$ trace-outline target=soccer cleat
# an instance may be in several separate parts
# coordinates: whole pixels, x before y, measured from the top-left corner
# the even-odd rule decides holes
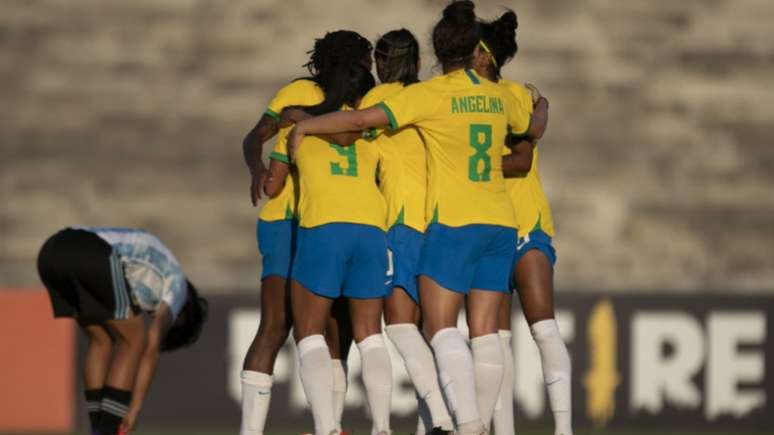
[[[431,431],[426,434],[427,435],[453,435],[454,433],[453,431],[445,430],[440,427],[434,427]]]

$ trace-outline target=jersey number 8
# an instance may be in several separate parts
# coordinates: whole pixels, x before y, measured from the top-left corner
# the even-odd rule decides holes
[[[487,154],[487,150],[492,146],[492,126],[487,124],[470,124],[470,146],[474,148],[475,152],[469,159],[469,180],[476,182],[486,182],[490,181],[491,166],[491,157]]]

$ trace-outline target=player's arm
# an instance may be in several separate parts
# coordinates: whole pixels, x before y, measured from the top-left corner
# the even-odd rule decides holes
[[[268,114],[264,114],[243,140],[243,151],[244,159],[251,175],[250,193],[252,204],[256,205],[261,196],[262,185],[267,173],[267,169],[261,159],[263,144],[277,133],[279,126],[278,120]]]
[[[530,170],[532,165],[534,145],[532,141],[521,138],[509,137],[509,146],[511,149],[511,154],[504,156],[502,161],[503,173],[506,178],[522,176]]]
[[[544,97],[540,96],[535,103],[529,127],[525,135],[534,140],[541,139],[547,129],[548,117],[548,100]]]
[[[160,354],[162,341],[170,329],[173,323],[172,313],[170,307],[163,301],[152,316],[150,326],[147,333],[145,349],[141,358],[132,394],[132,399],[126,416],[123,423],[124,429],[128,432],[133,430],[136,425],[136,421],[139,414],[153,378],[157,367]]]
[[[288,149],[292,155],[294,155],[304,136],[347,132],[362,131],[374,127],[380,127],[388,125],[390,121],[386,112],[380,106],[376,106],[365,109],[353,111],[339,111],[307,119],[299,122],[290,133],[288,139]]]
[[[362,132],[358,131],[354,131],[352,132],[330,133],[327,134],[323,133],[314,135],[327,142],[338,144],[345,147],[354,144],[354,142],[363,137]],[[281,126],[284,127],[294,124],[313,117],[314,116],[297,107],[291,107],[283,110],[281,114]]]
[[[264,192],[271,198],[277,197],[282,191],[285,185],[288,174],[289,176],[290,168],[289,161],[282,161],[273,157],[270,162],[269,174],[264,185]]]

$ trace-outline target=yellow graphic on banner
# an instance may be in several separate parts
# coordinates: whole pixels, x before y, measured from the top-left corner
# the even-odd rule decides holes
[[[612,419],[615,413],[615,391],[620,383],[620,375],[617,368],[617,331],[615,314],[613,306],[609,299],[605,299],[595,305],[591,312],[588,323],[587,335],[589,344],[590,367],[584,378],[584,385],[587,392],[586,409],[587,417],[598,427],[603,427]]]

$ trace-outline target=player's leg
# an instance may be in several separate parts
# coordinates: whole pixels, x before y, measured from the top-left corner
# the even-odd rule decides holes
[[[477,402],[469,399],[476,396],[476,384],[472,354],[464,337],[457,327],[457,318],[464,299],[464,294],[446,289],[428,276],[420,274],[419,281],[424,334],[429,340],[435,355],[442,390],[454,414],[458,433],[466,435],[481,433],[483,427]],[[423,301],[433,301],[427,304]]]
[[[473,358],[465,338],[457,327],[458,313],[471,286],[480,255],[485,245],[473,226],[454,228],[439,224],[432,224],[427,227],[418,269],[423,331],[434,352],[440,383],[448,405],[455,418],[456,432],[465,435],[482,433],[484,429],[477,403],[472,398],[476,397],[476,385]]]
[[[385,301],[385,331],[403,358],[406,369],[417,393],[418,403],[418,427],[423,418],[429,421],[422,423],[428,433],[436,426],[448,431],[453,430],[453,424],[441,392],[432,351],[419,329],[421,315],[416,275],[425,235],[405,225],[396,225],[391,228],[387,235],[388,246],[392,255],[393,283],[392,291]]]
[[[476,384],[476,393],[481,419],[486,427],[490,427],[492,418],[502,383],[504,370],[502,350],[499,337],[497,333],[498,327],[497,317],[502,298],[502,293],[489,290],[479,290],[475,289],[470,292],[467,301],[468,320],[470,331],[470,341],[474,364]]]
[[[291,288],[292,308],[294,319],[294,335],[297,345],[300,364],[300,377],[307,399],[311,406],[315,424],[315,434],[320,435],[329,435],[331,431],[338,431],[332,400],[334,383],[332,361],[329,348],[324,337],[325,326],[333,303],[332,299],[312,293],[296,280],[291,280]]]
[[[112,435],[117,434],[121,423],[127,412],[132,397],[131,393],[145,344],[146,335],[144,319],[141,315],[130,312],[128,319],[113,319],[105,322],[115,343],[115,349],[105,383],[102,399],[98,426],[100,435]]]
[[[287,220],[269,222],[260,220],[257,224],[257,236],[262,257],[261,306],[261,316],[258,330],[246,354],[241,374],[242,394],[242,417],[239,435],[262,435],[270,404],[273,381],[273,370],[277,355],[287,339],[292,325],[292,314],[290,310],[290,294],[288,277],[291,269],[295,225],[293,221]]]
[[[326,341],[330,350],[333,365],[334,387],[334,411],[339,429],[341,431],[342,420],[348,384],[348,372],[347,361],[353,339],[348,303],[346,298],[340,298],[335,301],[326,325]]]
[[[381,327],[384,299],[391,281],[386,236],[382,230],[368,225],[352,225],[348,230],[353,237],[355,248],[352,252],[343,286],[343,295],[348,297],[354,338],[360,352],[363,382],[365,386],[372,419],[372,434],[390,433],[390,419],[392,384],[392,369]]]
[[[556,434],[572,435],[571,414],[571,362],[568,350],[560,334],[554,315],[553,286],[553,251],[547,243],[536,249],[529,249],[520,257],[515,270],[515,280],[522,308],[540,353],[544,377],[552,410],[554,414]]]
[[[88,339],[86,354],[84,358],[83,377],[87,410],[92,434],[97,433],[103,393],[113,351],[113,341],[105,326],[95,323],[79,321],[79,325],[86,335]]]
[[[76,318],[79,310],[78,297],[78,290],[72,276],[74,269],[72,262],[73,257],[72,253],[77,247],[77,240],[72,230],[63,230],[50,237],[42,247],[39,253],[37,263],[39,275],[49,295],[55,316],[59,318],[64,317]],[[84,379],[86,406],[89,415],[91,434],[97,434],[97,424],[99,420],[102,393],[112,352],[112,341],[107,331],[103,327],[96,323],[89,324],[83,321],[79,323],[89,339],[83,373]]]
[[[271,390],[273,383],[273,370],[277,355],[288,337],[292,324],[292,315],[290,311],[288,281],[283,276],[271,275],[262,280],[261,293],[261,318],[257,333],[247,352],[241,374],[242,394],[242,418],[240,430],[240,435],[259,435],[263,433],[271,399]]]
[[[511,320],[512,293],[503,293],[498,316],[498,333],[503,354],[503,364],[504,368],[503,379],[498,400],[495,409],[493,419],[493,427],[495,435],[512,435],[515,433],[514,422],[514,406],[513,402],[514,378],[514,365],[512,345]]]
[[[406,369],[418,395],[418,399],[430,415],[431,424],[427,426],[428,430],[437,427],[448,431],[453,430],[453,424],[441,392],[435,363],[431,349],[418,328],[420,313],[420,308],[404,289],[396,286],[385,302],[385,331],[402,356]]]
[[[505,293],[510,295],[509,279],[513,267],[517,237],[515,229],[503,227],[483,226],[479,229],[480,237],[486,241],[486,246],[481,255],[472,282],[473,288],[478,290],[471,290],[467,301],[468,319],[476,377],[477,394],[481,416],[485,425],[490,428],[496,404],[500,395],[504,373],[504,356],[498,331],[500,311]]]
[[[382,298],[372,298],[368,299],[350,299],[350,311],[352,319],[354,337],[361,355],[362,377],[366,390],[368,403],[372,418],[372,435],[390,434],[390,416],[392,385],[392,371],[391,362],[381,330],[381,321],[383,302]]]

